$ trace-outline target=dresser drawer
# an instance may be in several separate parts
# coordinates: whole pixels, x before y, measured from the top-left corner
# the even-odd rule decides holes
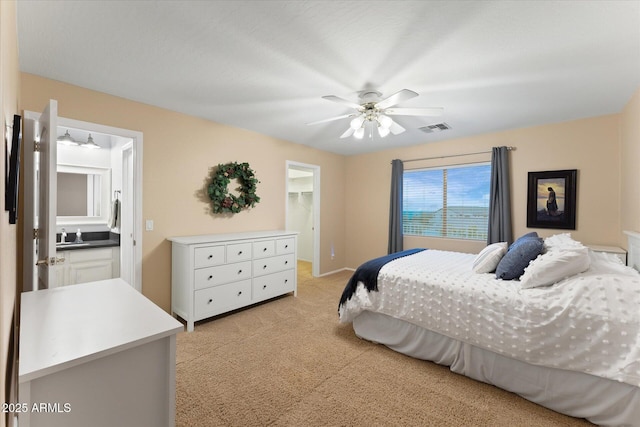
[[[201,289],[250,278],[252,265],[250,261],[223,265],[195,270],[194,277],[194,289]]]
[[[256,301],[263,300],[289,292],[294,291],[295,283],[295,270],[288,270],[255,278],[253,282],[253,299]]]
[[[253,272],[254,276],[260,276],[273,273],[287,269],[291,269],[295,267],[295,254],[288,254],[290,255],[285,255],[262,259],[256,260],[253,261]]]
[[[280,255],[280,254],[284,254],[293,253],[295,248],[294,238],[289,238],[285,239],[280,239],[276,240],[276,253]]]
[[[194,299],[194,316],[198,319],[226,311],[249,304],[251,301],[251,279],[242,281],[195,291]]]
[[[252,244],[249,242],[246,243],[230,244],[226,246],[226,262],[229,263],[247,260],[251,260],[252,248]]]
[[[217,265],[224,264],[225,260],[225,248],[224,244],[219,246],[212,246],[196,248],[194,251],[194,267],[197,268],[207,267]]]
[[[265,240],[263,241],[258,241],[253,243],[253,258],[260,258],[269,257],[275,255],[275,240]]]

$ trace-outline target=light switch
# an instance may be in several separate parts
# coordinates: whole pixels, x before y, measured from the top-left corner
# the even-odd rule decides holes
[[[154,222],[155,221],[147,219],[149,220],[146,220],[145,230],[148,231],[153,231],[154,226]]]

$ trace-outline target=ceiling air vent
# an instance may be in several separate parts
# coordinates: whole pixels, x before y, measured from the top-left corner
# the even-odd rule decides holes
[[[426,133],[432,133],[439,132],[450,129],[449,125],[445,123],[437,123],[439,124],[435,124],[426,126],[419,128],[421,130]]]

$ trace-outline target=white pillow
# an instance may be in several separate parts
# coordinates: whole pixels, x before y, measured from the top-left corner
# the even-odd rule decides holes
[[[583,248],[584,246],[579,242],[571,238],[571,234],[567,233],[563,233],[550,236],[544,239],[544,251],[546,252],[555,249],[564,249]]]
[[[590,260],[588,248],[584,247],[575,247],[564,249],[552,249],[545,253],[540,255],[535,259],[525,268],[524,273],[520,278],[521,287],[525,289],[530,288],[551,285],[563,279],[583,272],[590,268]]]
[[[498,264],[507,251],[508,246],[508,242],[500,242],[498,243],[494,243],[487,246],[477,255],[473,263],[472,270],[476,273],[490,273],[495,271]]]

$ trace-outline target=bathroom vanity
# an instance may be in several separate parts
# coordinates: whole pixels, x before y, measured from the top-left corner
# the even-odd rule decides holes
[[[61,234],[57,236],[56,253],[56,286],[65,286],[120,277],[120,239],[118,234],[107,232],[88,232],[82,234],[82,242],[78,243],[68,240],[70,236],[75,237],[75,233],[69,233],[66,237],[65,242],[61,243]]]

